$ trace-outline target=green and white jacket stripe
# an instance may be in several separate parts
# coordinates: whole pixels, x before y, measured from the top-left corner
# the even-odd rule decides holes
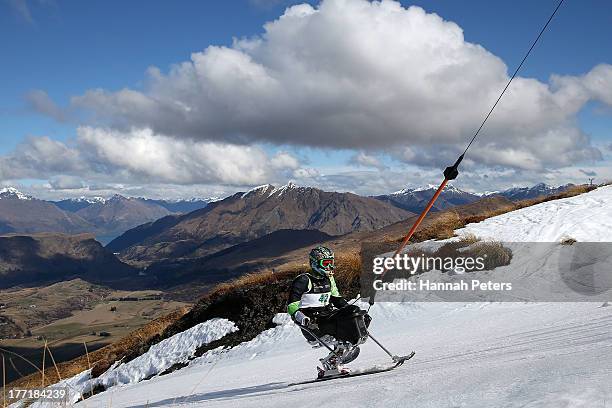
[[[336,307],[341,307],[347,303],[340,295],[335,281],[333,277],[319,277],[304,273],[294,279],[290,292],[287,311],[292,317],[299,309],[304,312],[320,310],[327,307],[331,304]]]

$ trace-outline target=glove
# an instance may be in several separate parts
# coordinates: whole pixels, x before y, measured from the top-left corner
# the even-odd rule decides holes
[[[301,311],[297,311],[294,316],[294,317],[296,321],[299,325],[309,327],[311,324],[311,319],[303,313]]]
[[[294,317],[296,322],[301,326],[308,327],[306,328],[313,329],[317,329],[317,324],[313,323],[311,318],[307,316],[303,313],[298,310],[293,317]]]

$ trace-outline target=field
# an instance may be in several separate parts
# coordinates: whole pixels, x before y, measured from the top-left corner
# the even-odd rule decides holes
[[[0,292],[0,297],[5,305],[0,311],[0,315],[10,318],[21,330],[20,338],[10,338],[0,339],[0,346],[4,351],[7,362],[7,381],[11,381],[36,370],[33,366],[14,354],[15,353],[33,362],[39,367],[42,363],[42,351],[46,340],[56,362],[66,361],[84,354],[84,342],[91,352],[115,341],[158,317],[169,313],[187,304],[164,299],[163,293],[156,291],[114,291],[79,280],[73,280],[52,285],[42,288],[32,288],[4,291]]]

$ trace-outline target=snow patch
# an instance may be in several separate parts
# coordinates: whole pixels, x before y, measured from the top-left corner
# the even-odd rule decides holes
[[[103,385],[107,390],[113,387],[137,383],[162,373],[174,365],[188,362],[198,348],[238,330],[237,326],[227,319],[215,318],[199,324],[183,332],[177,334],[154,345],[144,354],[126,363],[116,363],[98,378],[90,379],[89,370],[83,372],[73,377],[57,383],[52,387],[68,387],[69,400],[73,405],[85,394],[99,385]],[[47,407],[44,403],[39,402],[32,405],[32,407]],[[11,406],[16,408],[23,406],[18,403]]]
[[[261,194],[265,192],[270,188],[274,189],[274,186],[270,184],[264,184],[251,189],[241,195],[241,198],[245,198],[248,196],[252,194]]]
[[[278,188],[275,188],[270,192],[268,196],[277,195],[281,196],[286,192],[289,190],[293,189],[297,189],[298,187],[296,184],[290,181],[287,184],[282,186]]]
[[[226,319],[212,319],[195,326],[183,332],[179,333],[152,346],[146,353],[127,363],[121,365],[116,369],[108,371],[98,378],[98,383],[107,388],[117,385],[136,383],[161,373],[176,364],[186,363],[199,347],[203,345],[219,339],[230,333],[237,331],[237,326],[232,322]]]
[[[560,242],[563,237],[569,236],[580,242],[608,242],[612,236],[612,208],[609,204],[612,200],[612,186],[606,186],[577,196],[546,202],[490,218],[478,223],[470,224],[463,228],[456,231],[457,236],[464,236],[472,234],[482,239],[506,242]]]
[[[103,197],[98,196],[90,197],[80,196],[82,197],[74,198],[70,199],[70,201],[78,203],[82,203],[83,202],[91,204],[97,204],[95,203],[105,204],[107,200]]]

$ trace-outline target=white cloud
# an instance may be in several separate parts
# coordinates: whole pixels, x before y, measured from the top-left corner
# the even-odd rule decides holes
[[[309,146],[329,146],[341,148],[403,149],[407,146],[418,156],[434,155],[442,149],[457,153],[474,131],[508,79],[507,67],[503,61],[480,46],[465,41],[461,27],[416,7],[405,8],[393,1],[370,2],[363,0],[325,0],[317,8],[304,4],[288,8],[282,17],[265,25],[265,33],[255,38],[236,40],[232,48],[209,46],[203,52],[192,53],[191,60],[176,65],[165,75],[156,68],[149,69],[148,86],[144,92],[127,89],[116,92],[93,90],[72,99],[74,105],[91,110],[116,127],[149,127],[159,133],[175,137],[227,142],[250,143],[258,141]],[[602,156],[575,124],[575,115],[589,99],[612,104],[608,90],[612,85],[612,65],[600,65],[581,77],[554,77],[551,84],[528,78],[517,78],[485,128],[473,157],[488,164],[528,169],[561,166],[580,160],[598,160]]]
[[[298,184],[370,194],[393,191],[408,185],[428,184],[440,176],[440,169],[452,163],[508,80],[508,68],[502,60],[479,45],[466,42],[461,27],[416,7],[405,8],[395,1],[325,0],[316,8],[304,3],[288,8],[281,17],[266,24],[262,36],[235,40],[232,47],[210,46],[166,72],[150,67],[143,90],[123,89],[116,92],[96,88],[73,98],[67,110],[57,106],[44,91],[33,91],[25,97],[31,108],[64,122],[76,107],[92,113],[95,126],[81,126],[74,140],[64,143],[46,137],[28,138],[12,152],[0,157],[0,180],[33,178],[47,181],[47,188],[99,189],[119,191],[183,194],[193,191],[219,191],[217,195],[258,184],[296,179]],[[576,115],[590,100],[612,106],[612,65],[601,64],[581,76],[553,75],[549,83],[518,76],[462,165],[461,185],[484,191],[512,184],[581,180],[585,177],[573,164],[607,178],[610,173],[594,165],[610,147],[602,143],[597,149],[577,125]],[[333,162],[327,169],[302,166],[307,151],[303,146],[352,150],[349,169]]]
[[[21,143],[15,151],[0,158],[0,179],[53,178],[51,185],[60,188],[71,177],[86,177],[91,180],[122,182],[133,184],[141,182],[181,184],[220,184],[238,186],[247,186],[281,180],[301,167],[299,161],[288,153],[284,152],[271,156],[258,146],[247,146],[201,141],[179,140],[156,134],[147,129],[136,129],[126,132],[94,127],[78,127],[77,137],[72,146],[44,137],[32,137]]]
[[[88,166],[82,161],[79,151],[59,141],[53,140],[48,137],[29,137],[19,144],[14,151],[4,156],[0,156],[0,180],[18,179],[27,178],[36,178],[42,176],[59,174],[65,172],[77,174],[85,170]]]

